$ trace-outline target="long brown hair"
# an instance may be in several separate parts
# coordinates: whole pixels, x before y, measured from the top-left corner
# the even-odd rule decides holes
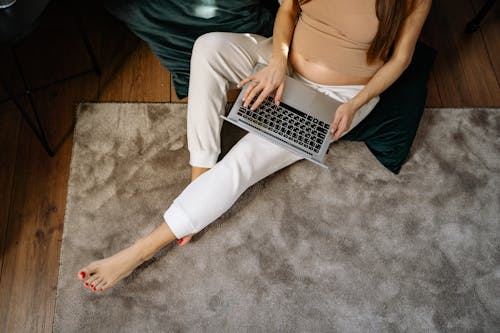
[[[379,58],[384,61],[388,60],[394,43],[397,37],[401,25],[407,14],[412,8],[413,4],[413,0],[400,1],[402,0],[376,0],[376,12],[379,23],[378,31],[369,48],[367,54],[367,60],[369,64]]]
[[[396,39],[401,25],[407,14],[412,8],[413,4],[413,0],[376,0],[376,14],[379,21],[379,25],[378,30],[367,52],[367,63],[373,63],[376,59],[388,60],[394,43]],[[300,6],[312,0],[299,0]]]

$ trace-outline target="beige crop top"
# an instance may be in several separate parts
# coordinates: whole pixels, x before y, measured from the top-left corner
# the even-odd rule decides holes
[[[377,32],[379,23],[376,14],[376,0],[312,0],[300,5],[301,12],[296,26],[291,48],[307,60],[324,66],[335,71],[359,77],[371,77],[383,64],[382,60],[376,60],[368,65],[366,54]]]

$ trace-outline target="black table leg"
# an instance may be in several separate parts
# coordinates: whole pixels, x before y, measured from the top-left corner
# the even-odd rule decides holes
[[[35,124],[31,119],[27,111],[22,105],[18,98],[12,90],[7,82],[2,77],[2,84],[9,97],[14,103],[27,123],[35,134],[39,141],[50,157],[55,156],[55,152],[48,140],[47,136],[39,116],[33,96],[27,84],[25,77],[14,49],[14,47],[10,47],[14,59],[17,71],[19,72],[23,82],[23,86],[25,93],[28,97],[31,107],[35,117]]]
[[[75,20],[78,27],[78,29],[82,37],[88,55],[92,63],[93,68],[96,75],[99,76],[101,75],[101,70],[98,64],[97,59],[94,53],[92,48],[87,34],[85,29],[84,29],[81,16],[78,13],[74,13]]]
[[[478,30],[481,22],[487,14],[491,9],[496,1],[497,0],[487,0],[476,16],[466,24],[465,33],[470,33],[474,32]]]

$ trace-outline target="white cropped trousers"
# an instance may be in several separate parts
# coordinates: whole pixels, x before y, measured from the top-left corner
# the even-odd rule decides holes
[[[223,121],[220,116],[224,113],[227,100],[227,91],[236,87],[237,83],[249,76],[257,62],[268,63],[272,47],[272,39],[253,34],[217,33],[204,34],[196,40],[192,53],[187,122],[188,147],[190,154],[190,165],[200,167],[211,168],[187,186],[183,192],[178,196],[164,214],[165,221],[178,239],[201,230],[228,210],[246,189],[260,180],[277,171],[301,159],[302,158],[253,134],[247,134],[233,147],[221,161],[217,163],[217,159],[220,152],[220,133]],[[345,102],[355,96],[363,87],[362,85],[334,86],[319,85],[307,80],[289,68],[291,75],[334,99]],[[376,97],[355,113],[351,129],[367,116],[378,101]]]

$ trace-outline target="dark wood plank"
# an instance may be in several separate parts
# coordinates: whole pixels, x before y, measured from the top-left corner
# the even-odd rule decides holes
[[[99,97],[95,100],[110,102],[117,101],[142,101],[146,100],[160,102],[162,98],[168,100],[170,95],[169,87],[162,87],[165,82],[169,82],[169,77],[161,67],[147,47],[139,38],[132,34],[125,24],[112,17],[102,6],[84,6],[81,8],[82,14],[82,25],[89,37],[92,48],[102,72],[99,83],[100,89]],[[148,94],[143,94],[143,90],[133,86],[138,83],[148,85],[144,88],[149,89]],[[138,90],[142,95],[135,94]],[[152,81],[147,81],[150,76]]]
[[[19,159],[24,162],[16,171],[15,186],[9,224],[7,232],[7,247],[2,276],[0,283],[0,297],[2,301],[0,308],[0,329],[4,332],[47,332],[53,315],[53,307],[57,277],[57,260],[59,256],[58,247],[62,231],[62,212],[65,204],[56,198],[64,194],[60,179],[68,171],[58,170],[56,164],[66,164],[65,159],[69,159],[68,144],[64,146],[55,159],[49,161],[45,153],[36,142],[34,137],[27,126],[23,126],[19,152]]]
[[[438,88],[438,87],[434,73],[435,72],[431,72],[431,73],[428,84],[428,92],[426,102],[426,107],[441,107],[442,103]]]
[[[54,159],[48,156],[27,125],[23,122],[21,127],[8,227],[7,228],[2,275],[0,282],[0,332],[50,332],[53,319],[59,262],[60,243],[62,235],[68,176],[72,144],[72,135],[64,142]],[[97,83],[95,77],[87,76],[67,82],[62,86],[55,86],[35,96],[39,110],[48,127],[51,139],[60,139],[72,124],[75,101],[87,98],[97,93]],[[58,121],[47,121],[51,119]]]
[[[120,70],[109,82],[103,89],[100,96],[99,101],[104,102],[114,102],[118,101],[125,102],[171,102],[170,73],[161,65],[159,61],[144,42],[140,42],[138,46],[127,59]]]
[[[500,5],[497,3],[490,11],[481,23],[480,29],[477,33],[481,33],[483,37],[488,55],[497,80],[497,94],[500,89],[500,62],[498,56],[500,56]],[[479,11],[484,2],[484,1],[471,0],[476,13]]]
[[[481,34],[463,34],[464,26],[474,11],[469,0],[442,0],[433,2],[433,6],[423,33],[424,40],[437,49],[438,53],[434,67],[434,72],[441,99],[443,106],[453,107],[474,106],[492,106],[500,104],[500,96],[495,76],[492,70],[490,60]]]
[[[8,47],[2,47],[0,50],[0,63],[2,64],[0,67],[0,75],[1,79],[8,84],[9,88],[13,93],[17,95],[23,93],[24,91],[22,80],[17,70],[16,65],[11,49]],[[4,90],[3,83],[2,85],[0,81],[0,100],[2,103],[7,101],[8,97],[7,91]]]
[[[4,103],[0,105],[0,145],[2,153],[0,160],[0,278],[2,273],[3,261],[6,246],[6,234],[10,209],[13,182],[16,162],[17,148],[20,125],[20,114],[15,108],[12,103]]]
[[[60,242],[62,234],[67,183],[72,143],[71,137],[65,141],[54,159],[48,156],[26,123],[22,121],[17,142],[17,160],[12,182],[11,202],[3,247],[2,270],[0,280],[0,332],[50,332],[52,328],[59,261]],[[47,15],[41,23],[38,31],[46,33],[41,39],[57,39],[58,55],[51,52],[42,52],[46,47],[53,49],[49,41],[45,46],[30,36],[17,49],[28,79],[34,85],[42,85],[87,69],[89,64],[85,52],[73,52],[73,32],[55,28],[51,10],[58,11],[57,7],[50,7]],[[88,74],[60,84],[56,84],[35,94],[36,104],[51,142],[56,143],[61,141],[73,123],[74,102],[83,100],[96,99],[99,79],[93,74]],[[2,150],[8,146],[2,142]],[[34,51],[39,47],[43,50],[38,52]],[[34,61],[32,55],[37,56]],[[10,120],[13,125],[17,124]]]

